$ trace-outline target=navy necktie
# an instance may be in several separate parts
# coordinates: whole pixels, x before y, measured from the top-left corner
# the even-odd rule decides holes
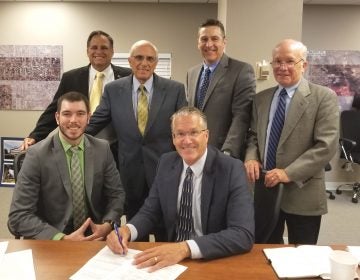
[[[276,166],[276,154],[279,141],[283,127],[285,119],[286,99],[286,97],[287,93],[285,88],[283,88],[280,93],[279,95],[279,99],[276,111],[272,122],[269,139],[268,140],[268,145],[266,161],[266,170],[271,170],[275,168]]]
[[[186,171],[186,175],[183,184],[182,193],[180,203],[178,219],[177,230],[177,234],[176,241],[178,242],[190,239],[193,232],[192,204],[193,185],[192,182],[193,176],[193,172],[189,166]]]
[[[197,108],[201,110],[203,109],[204,103],[205,98],[208,87],[209,86],[210,78],[211,71],[210,68],[206,68],[203,81],[200,88],[197,105]]]

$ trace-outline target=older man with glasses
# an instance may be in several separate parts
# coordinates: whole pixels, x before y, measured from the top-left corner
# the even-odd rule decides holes
[[[128,60],[132,70],[132,75],[113,82],[106,85],[100,104],[92,116],[86,132],[94,135],[109,123],[112,122],[118,141],[118,150],[119,168],[121,179],[126,191],[125,212],[128,219],[134,216],[140,208],[148,194],[154,179],[159,158],[162,154],[173,150],[170,125],[170,118],[174,112],[187,104],[184,85],[178,82],[160,77],[154,73],[158,60],[158,51],[155,45],[148,41],[142,40],[135,43],[131,48]],[[164,237],[159,233],[155,236],[157,241],[161,241]]]
[[[307,48],[300,42],[290,39],[285,39],[274,48],[272,65],[273,73],[278,85],[257,94],[254,99],[252,115],[252,121],[245,160],[245,165],[250,182],[255,182],[255,242],[262,242],[264,236],[268,235],[267,221],[272,213],[265,205],[269,205],[268,201],[263,200],[263,188],[273,188],[280,183],[284,184],[283,196],[280,205],[280,215],[277,223],[269,238],[268,243],[283,243],[283,235],[285,222],[287,226],[289,242],[293,244],[316,244],[320,228],[321,216],[327,212],[327,199],[325,190],[324,171],[324,166],[329,162],[336,152],[338,138],[339,110],[336,94],[328,88],[313,84],[303,78],[303,74],[307,66],[306,56]]]

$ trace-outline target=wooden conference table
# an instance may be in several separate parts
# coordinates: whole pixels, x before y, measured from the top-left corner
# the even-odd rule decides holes
[[[27,249],[32,249],[36,276],[37,280],[43,280],[47,279],[58,280],[63,280],[67,279],[77,271],[92,257],[107,244],[103,241],[95,242],[72,242],[54,241],[32,240],[9,240],[7,252],[17,251]],[[251,252],[245,254],[208,261],[200,260],[185,260],[179,263],[188,267],[186,271],[180,275],[178,279],[190,279],[194,280],[211,279],[264,279],[269,280],[277,278],[272,268],[268,263],[262,251],[263,248],[278,247],[280,245],[259,244],[255,244]],[[141,242],[132,242],[129,247],[133,249],[143,250],[157,245],[161,243]]]

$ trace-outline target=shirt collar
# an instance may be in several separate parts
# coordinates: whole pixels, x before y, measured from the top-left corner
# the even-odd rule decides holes
[[[209,68],[212,74],[213,72],[217,66],[219,64],[220,60],[212,64],[208,65],[204,62],[203,63],[203,69],[206,70],[204,69]]]
[[[153,75],[144,83],[144,87],[145,87],[147,92],[150,93],[152,91],[153,85]],[[135,92],[136,92],[140,85],[141,84],[133,74],[133,84]]]
[[[199,159],[199,160],[194,163],[194,164],[190,166],[193,172],[195,177],[200,177],[198,176],[202,175],[202,174],[204,167],[207,155],[207,148],[204,153]],[[183,161],[184,170],[186,170],[189,166],[189,165],[184,162],[186,161]]]
[[[301,80],[296,84],[294,85],[289,87],[285,87],[287,94],[290,98],[292,98],[301,81]],[[279,84],[278,89],[276,95],[278,96],[283,88],[285,88],[280,85]]]
[[[64,150],[67,154],[68,150],[73,146],[71,144],[66,141],[60,132],[59,133],[59,138],[63,147]],[[84,152],[84,136],[83,134],[80,142],[78,146],[82,152],[83,150]]]
[[[111,66],[111,63],[109,66],[102,71],[101,72],[105,74],[105,78],[109,77],[112,73],[113,75],[113,70]],[[94,80],[95,78],[96,73],[100,71],[97,71],[91,64],[90,67],[90,75],[89,73],[91,80]]]

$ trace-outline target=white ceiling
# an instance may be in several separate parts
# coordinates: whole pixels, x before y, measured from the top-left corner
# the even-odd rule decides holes
[[[0,0],[0,2],[57,2],[115,2],[138,3],[205,3],[203,4],[210,3],[217,3],[219,0]],[[305,5],[360,5],[360,0],[303,0]]]

